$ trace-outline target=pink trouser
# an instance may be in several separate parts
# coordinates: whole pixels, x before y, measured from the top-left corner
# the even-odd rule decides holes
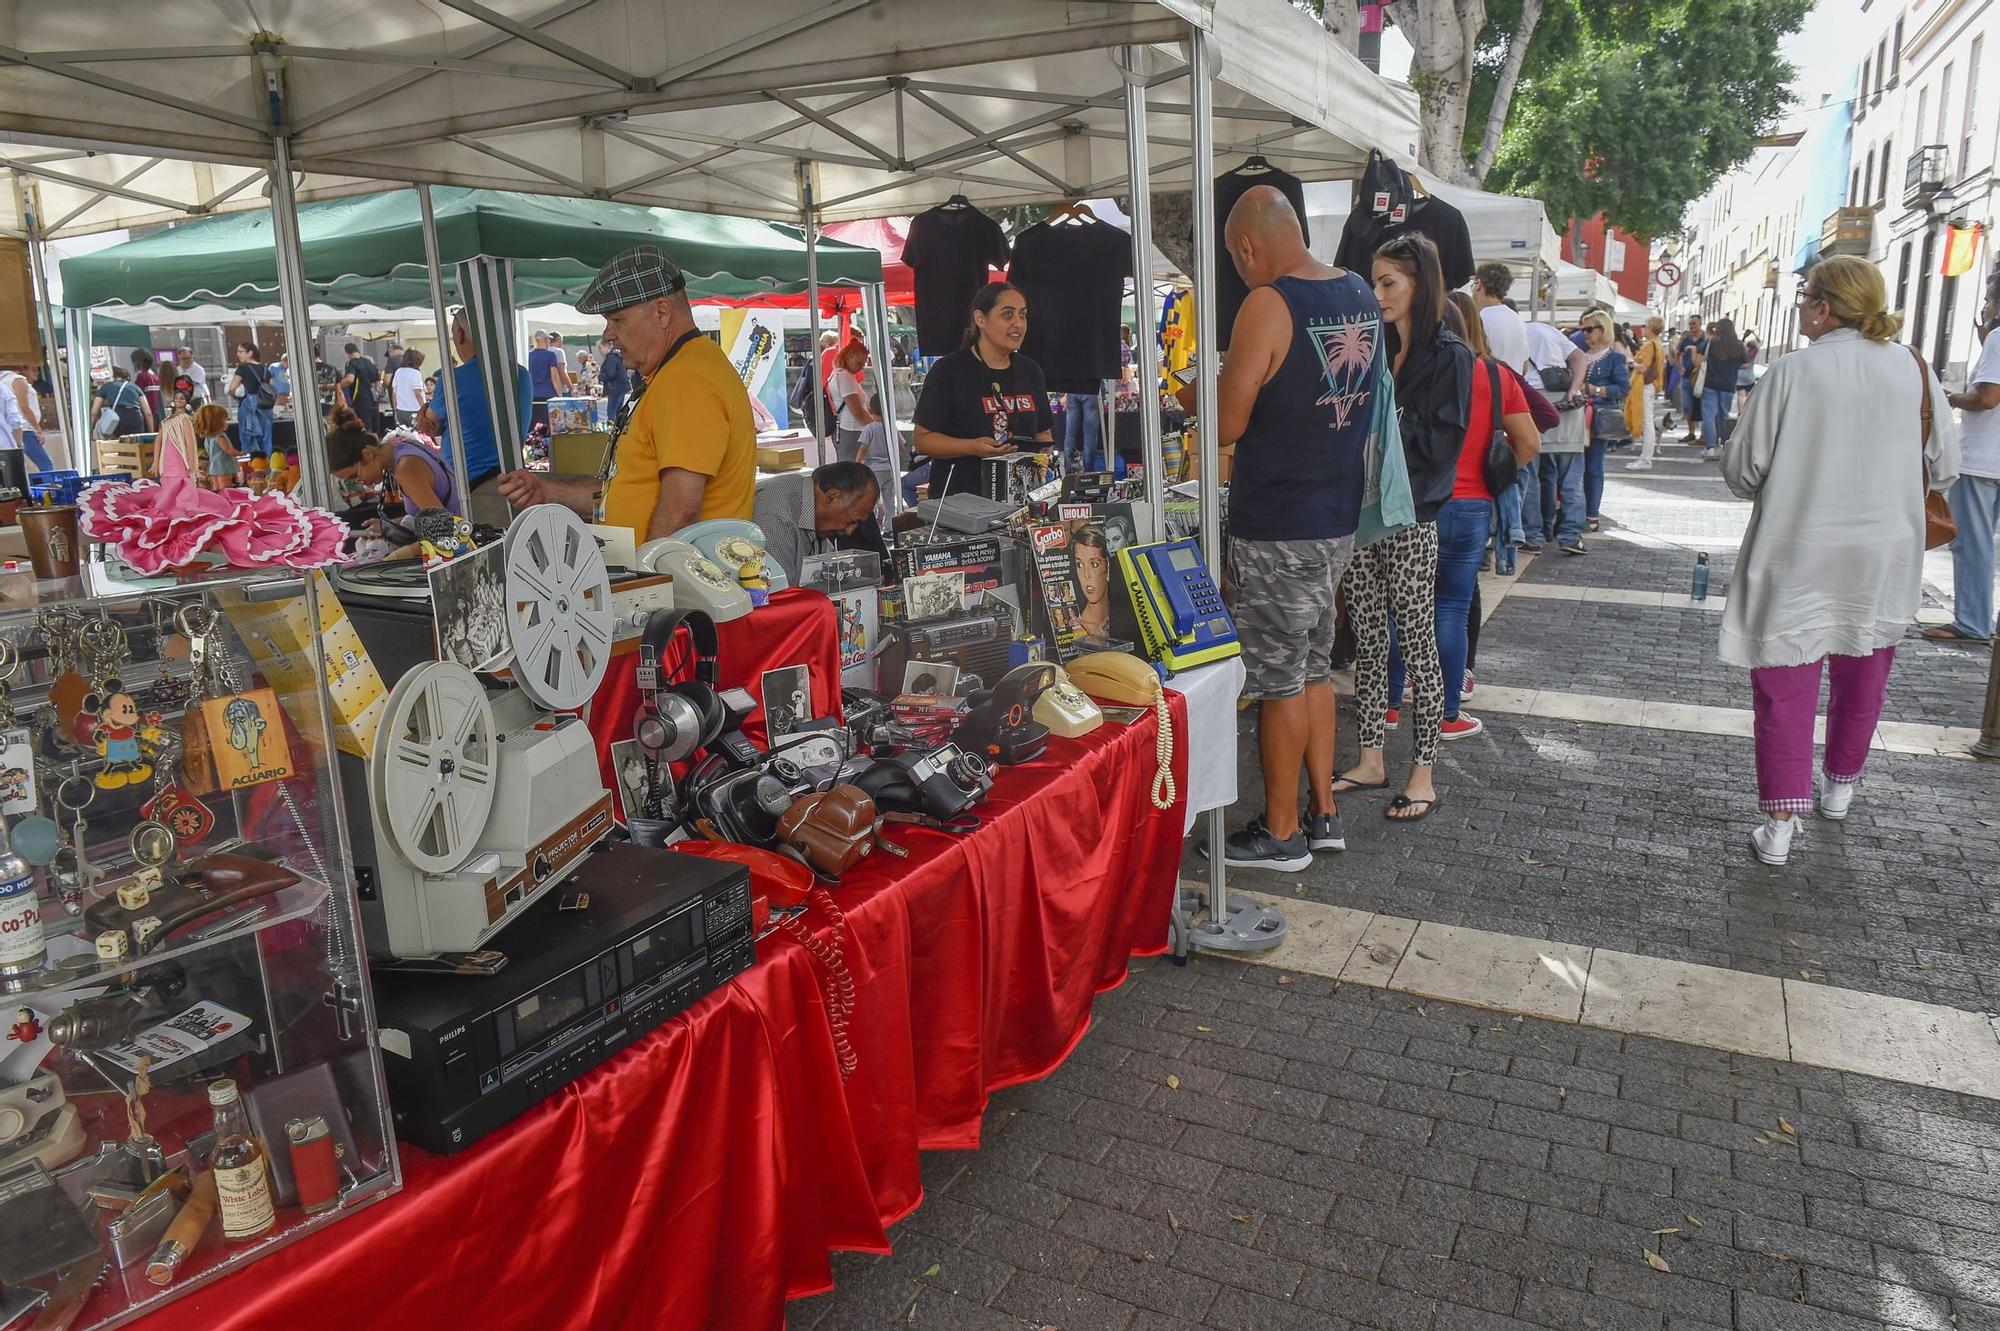
[[[1752,669],[1754,723],[1760,808],[1766,812],[1810,812],[1814,806],[1813,752],[1814,732],[1823,662],[1828,666],[1830,685],[1823,766],[1829,782],[1858,782],[1885,700],[1887,680],[1894,662],[1894,647],[1884,647],[1866,656],[1835,655],[1798,666]]]

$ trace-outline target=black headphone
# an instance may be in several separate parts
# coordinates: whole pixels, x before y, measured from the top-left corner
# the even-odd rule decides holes
[[[679,762],[719,737],[726,721],[726,710],[717,691],[719,638],[715,622],[704,611],[689,609],[651,612],[644,624],[641,642],[640,710],[635,720],[634,737],[645,756],[653,762]],[[694,651],[693,680],[661,687],[657,679],[663,654],[677,629],[685,625]],[[645,672],[653,671],[650,686]]]

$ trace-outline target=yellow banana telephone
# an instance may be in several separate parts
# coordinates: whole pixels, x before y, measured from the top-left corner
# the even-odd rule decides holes
[[[1064,668],[1070,683],[1092,697],[1117,704],[1153,707],[1158,725],[1156,744],[1156,771],[1150,799],[1157,810],[1170,809],[1178,796],[1171,768],[1174,742],[1171,717],[1160,676],[1150,664],[1133,654],[1107,651],[1086,654],[1069,661]]]

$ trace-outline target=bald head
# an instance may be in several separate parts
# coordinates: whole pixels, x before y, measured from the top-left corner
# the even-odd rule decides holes
[[[1287,196],[1271,185],[1259,185],[1245,192],[1232,207],[1224,228],[1225,245],[1247,287],[1263,285],[1310,259],[1297,214]]]

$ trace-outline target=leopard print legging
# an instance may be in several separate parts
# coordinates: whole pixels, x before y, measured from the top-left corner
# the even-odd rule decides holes
[[[1356,691],[1360,746],[1381,749],[1386,743],[1385,715],[1388,704],[1389,615],[1393,613],[1408,674],[1409,719],[1414,728],[1414,763],[1434,765],[1444,707],[1444,682],[1436,638],[1435,605],[1439,542],[1436,522],[1427,520],[1398,530],[1373,545],[1355,551],[1341,583],[1357,640]]]

